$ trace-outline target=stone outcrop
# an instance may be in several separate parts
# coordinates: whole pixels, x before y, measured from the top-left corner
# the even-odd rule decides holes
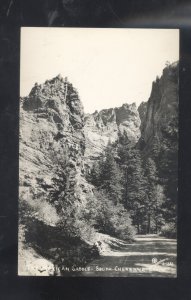
[[[20,114],[19,179],[20,183],[19,192],[19,202],[21,216],[24,208],[29,208],[31,221],[26,224],[25,228],[30,225],[29,235],[31,230],[36,231],[41,230],[44,232],[53,232],[60,220],[60,215],[58,211],[57,202],[52,203],[49,198],[50,191],[54,186],[54,180],[57,175],[57,170],[64,160],[66,162],[67,184],[65,192],[79,209],[83,209],[88,201],[89,196],[93,194],[91,186],[86,181],[84,175],[84,153],[85,149],[84,120],[84,116],[83,107],[77,92],[70,82],[64,79],[59,75],[51,80],[47,80],[43,85],[35,84],[28,97],[21,99]],[[26,267],[21,265],[22,273]],[[38,231],[32,235],[38,237]],[[23,257],[21,261],[26,261]],[[21,253],[27,253],[26,251]]]
[[[109,142],[117,142],[120,133],[125,133],[133,145],[137,145],[145,155],[149,154],[156,140],[160,143],[162,139],[164,126],[170,126],[170,122],[178,117],[178,65],[176,63],[166,67],[163,71],[162,77],[153,82],[151,94],[148,102],[142,102],[138,109],[135,104],[124,104],[120,107],[101,110],[92,114],[84,114],[83,107],[77,91],[70,82],[59,75],[43,84],[35,84],[28,97],[21,98],[20,114],[19,179],[20,183],[19,192],[20,199],[19,204],[21,213],[23,205],[30,207],[31,228],[35,237],[34,227],[43,232],[43,237],[48,231],[47,245],[52,239],[52,245],[50,251],[54,251],[57,232],[57,225],[60,221],[60,216],[56,202],[49,201],[48,196],[54,185],[54,180],[57,173],[57,169],[64,161],[67,175],[67,184],[64,192],[71,197],[72,203],[83,210],[91,197],[95,197],[93,193],[93,187],[85,180],[85,168],[100,156]],[[26,262],[28,254],[31,258],[31,265],[35,265],[35,259],[32,254],[39,251],[31,247],[28,253],[25,243],[25,233],[26,227],[22,223],[20,232],[22,239],[20,251],[22,257],[19,261]],[[42,260],[38,252],[38,258],[44,268],[46,264],[46,272],[53,272],[53,264],[47,260]],[[33,275],[34,270],[30,269],[22,264],[20,273]],[[35,269],[37,274],[42,271]]]
[[[139,116],[140,116],[141,124],[140,129],[142,130],[143,125],[143,121],[144,121],[147,110],[147,102],[141,102],[141,103],[138,108]]]
[[[125,132],[133,144],[137,144],[136,143],[140,137],[140,127],[141,121],[135,103],[131,104],[123,104],[121,107],[101,110],[100,112],[95,111],[93,114],[89,114],[85,115],[85,125],[84,130],[86,138],[85,151],[85,158],[86,162],[90,163],[98,157],[103,151],[107,145],[109,141],[113,142],[117,141],[119,134]]]
[[[36,84],[31,91],[28,97],[22,99],[22,104],[20,110],[20,195],[28,199],[28,203],[32,199],[36,199],[38,193],[46,194],[46,190],[50,188],[52,184],[51,180],[54,174],[54,162],[59,159],[58,154],[64,161],[67,152],[67,164],[69,180],[68,190],[73,189],[74,185],[79,183],[84,170],[83,165],[83,158],[85,147],[85,138],[83,130],[84,122],[84,118],[83,107],[76,91],[70,83],[58,76],[48,81],[41,85]]]
[[[172,120],[178,120],[178,63],[174,63],[164,68],[161,78],[158,78],[153,82],[150,97],[147,103],[142,103],[138,109],[140,114],[141,122],[141,137],[138,144],[141,148],[145,154],[149,154],[153,146],[156,141],[159,145],[162,141],[163,133],[163,129],[171,125]]]

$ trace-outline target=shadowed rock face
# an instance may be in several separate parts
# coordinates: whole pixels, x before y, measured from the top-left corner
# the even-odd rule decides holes
[[[144,153],[147,154],[151,151],[153,144],[156,141],[160,143],[162,140],[163,133],[162,132],[165,127],[169,126],[173,119],[178,119],[178,63],[173,63],[165,68],[161,77],[156,79],[153,83],[150,97],[147,103],[142,103],[138,109],[140,114],[141,122],[141,139],[139,140],[139,144]]]
[[[86,138],[85,158],[89,161],[96,159],[105,148],[109,141],[113,142],[117,141],[119,133],[123,133],[125,131],[127,135],[134,145],[140,137],[140,118],[135,103],[132,104],[123,104],[121,107],[101,110],[100,112],[95,112],[92,114],[85,114],[85,125],[84,130]]]
[[[142,131],[143,121],[144,121],[147,110],[147,102],[143,102],[139,105],[138,110],[141,121],[141,125],[140,128]]]
[[[109,141],[114,142],[118,140],[119,134],[125,132],[133,145],[139,145],[145,154],[149,154],[155,139],[162,141],[162,134],[164,126],[168,126],[173,118],[177,118],[178,110],[178,68],[177,64],[173,64],[163,70],[163,74],[161,78],[156,80],[153,84],[150,98],[147,103],[142,103],[137,111],[136,104],[125,104],[117,108],[104,109],[99,112],[84,115],[83,107],[76,90],[71,83],[64,79],[59,75],[51,80],[47,80],[43,85],[35,84],[28,97],[22,98],[20,108],[20,143],[19,174],[20,186],[19,190],[20,204],[24,203],[31,207],[33,212],[31,218],[43,228],[47,226],[51,228],[56,228],[60,218],[56,204],[48,201],[49,190],[55,185],[53,181],[57,172],[56,167],[60,165],[63,160],[67,159],[66,170],[68,181],[65,192],[69,195],[71,200],[79,209],[83,210],[86,206],[90,197],[94,197],[92,186],[86,182],[84,175],[84,164],[91,166],[91,163],[98,158],[98,157],[105,148]]]

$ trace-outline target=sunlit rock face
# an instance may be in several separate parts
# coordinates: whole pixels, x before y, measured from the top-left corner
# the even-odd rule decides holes
[[[93,195],[92,187],[86,182],[84,174],[84,156],[85,146],[84,123],[84,111],[78,93],[71,83],[65,78],[64,80],[60,75],[50,80],[48,80],[43,84],[35,84],[28,97],[22,98],[20,106],[20,133],[19,156],[19,199],[20,212],[23,220],[23,206],[25,216],[27,211],[31,212],[26,217],[30,219],[24,226],[25,230],[34,235],[34,241],[38,239],[38,230],[42,231],[45,239],[54,240],[55,236],[51,236],[51,232],[55,232],[64,212],[60,213],[58,205],[58,201],[51,201],[50,196],[50,191],[55,189],[55,180],[59,179],[57,174],[58,168],[62,166],[63,161],[66,161],[64,172],[67,174],[67,182],[62,195],[64,201],[66,195],[76,208],[76,212],[83,210],[86,206],[87,202]],[[23,243],[26,249],[25,254],[29,252],[27,241],[24,237]],[[27,266],[21,265],[22,272],[34,272],[31,270],[26,271]],[[39,247],[38,242],[35,246]],[[26,261],[27,258],[21,261]]]
[[[138,109],[140,114],[141,122],[141,138],[138,143],[145,154],[149,154],[155,142],[159,143],[162,141],[163,133],[163,129],[169,127],[169,131],[173,120],[178,120],[178,63],[174,63],[164,68],[161,78],[158,78],[153,82],[150,97],[147,103],[142,103]]]
[[[96,160],[99,155],[103,152],[109,141],[114,142],[118,140],[119,134],[125,132],[132,143],[135,144],[140,137],[140,127],[141,121],[135,103],[131,104],[124,104],[120,107],[116,108],[105,109],[98,112],[97,111],[92,114],[85,114],[85,124],[84,131],[86,139],[85,152],[85,159],[91,162],[91,161]]]
[[[19,175],[20,181],[20,196],[36,209],[40,219],[43,215],[44,221],[49,222],[56,223],[57,217],[55,207],[50,205],[46,200],[47,195],[53,184],[52,180],[55,175],[55,170],[56,160],[63,160],[67,157],[67,171],[69,180],[68,191],[79,200],[79,203],[85,202],[87,193],[91,193],[91,189],[86,182],[84,178],[85,165],[97,158],[103,152],[109,141],[113,142],[117,141],[119,133],[125,132],[134,145],[140,137],[140,118],[135,104],[125,104],[118,108],[107,109],[91,114],[84,115],[83,105],[76,90],[70,82],[59,75],[58,76],[41,84],[35,84],[28,97],[21,99],[20,114],[20,171]],[[48,204],[41,207],[42,213],[40,213],[39,203],[46,203]],[[45,206],[48,210],[45,212]],[[52,210],[52,217],[50,217]]]
[[[57,211],[56,203],[50,203],[49,198],[50,191],[54,186],[54,180],[57,175],[57,169],[65,159],[67,162],[66,166],[67,180],[67,184],[65,193],[70,196],[72,201],[82,209],[88,200],[88,195],[93,194],[92,189],[85,179],[84,174],[84,158],[85,146],[84,123],[84,116],[83,107],[76,90],[71,83],[64,79],[60,75],[50,80],[47,80],[43,85],[35,84],[28,97],[22,98],[20,108],[20,126],[19,173],[20,187],[19,189],[20,203],[26,202],[34,211],[35,218],[51,226],[55,226],[59,221],[59,215]]]
[[[54,180],[56,176],[58,167],[66,160],[67,185],[64,191],[75,206],[81,210],[85,209],[90,198],[94,197],[93,188],[85,179],[86,167],[92,165],[93,161],[97,160],[109,142],[117,142],[120,133],[125,132],[132,144],[141,148],[143,154],[148,155],[151,150],[156,139],[162,142],[163,130],[164,126],[169,126],[169,131],[173,118],[177,119],[178,113],[178,64],[172,64],[164,69],[162,76],[153,82],[151,94],[148,102],[142,103],[137,110],[136,104],[124,104],[120,107],[101,110],[92,114],[84,114],[83,106],[77,91],[67,79],[59,75],[43,84],[35,84],[28,96],[21,99],[20,110],[20,133],[19,156],[19,179],[20,183],[19,192],[19,205],[27,204],[31,208],[30,225],[34,235],[38,237],[38,230],[43,230],[43,236],[47,236],[47,240],[54,240],[57,227],[60,221],[60,215],[57,208],[57,203],[49,201],[50,190],[54,187]],[[27,251],[26,241],[24,236],[27,224],[19,228],[19,235],[22,241],[20,252],[22,257],[22,262],[27,260],[28,254],[31,258],[31,266],[35,264],[36,259],[33,250]],[[41,261],[42,266],[46,265],[47,272],[52,272],[52,265],[47,261]],[[26,275],[26,266],[22,266],[22,271]],[[37,274],[31,269],[28,274]],[[35,272],[42,272],[37,269]]]

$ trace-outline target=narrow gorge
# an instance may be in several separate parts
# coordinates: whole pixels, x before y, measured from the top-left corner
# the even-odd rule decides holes
[[[105,239],[111,236],[110,244],[115,238],[125,240],[131,243],[138,229],[142,234],[159,232],[167,223],[171,226],[176,226],[178,131],[178,62],[165,67],[162,76],[153,82],[150,97],[147,102],[142,102],[138,108],[135,103],[129,104],[125,103],[120,107],[113,108],[96,111],[92,114],[85,114],[78,92],[69,80],[60,75],[42,84],[36,83],[28,96],[20,99],[20,136],[19,159],[19,275],[58,275],[67,276],[67,268],[80,265],[84,267],[94,259],[98,258],[102,252]],[[131,163],[137,165],[141,156],[143,166],[149,162],[150,166],[145,166],[145,170],[156,169],[157,174],[155,179],[144,171],[142,178],[137,179],[142,192],[142,181],[147,177],[146,187],[150,181],[155,188],[152,195],[157,192],[155,204],[149,198],[139,203],[139,199],[134,202],[135,208],[130,202],[133,196],[128,176]],[[107,160],[113,163],[108,169],[116,173],[115,182],[108,182],[100,166],[106,166]],[[143,219],[144,213],[140,216],[140,207],[151,207],[151,213],[147,219]],[[161,202],[160,207],[156,206],[157,201]],[[131,212],[137,208],[136,214]],[[134,173],[139,173],[137,168]],[[111,190],[114,185],[115,191]]]

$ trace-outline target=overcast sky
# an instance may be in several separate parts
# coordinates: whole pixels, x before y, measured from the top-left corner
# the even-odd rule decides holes
[[[21,55],[20,90],[21,97],[28,95],[35,82],[41,83],[60,74],[64,77],[67,76],[69,81],[77,88],[86,113],[107,108],[120,106],[124,103],[131,103],[136,102],[138,106],[142,101],[147,101],[151,91],[152,82],[156,77],[161,75],[167,61],[173,62],[179,60],[179,30],[173,29],[97,29],[63,28],[28,28],[21,29]]]

